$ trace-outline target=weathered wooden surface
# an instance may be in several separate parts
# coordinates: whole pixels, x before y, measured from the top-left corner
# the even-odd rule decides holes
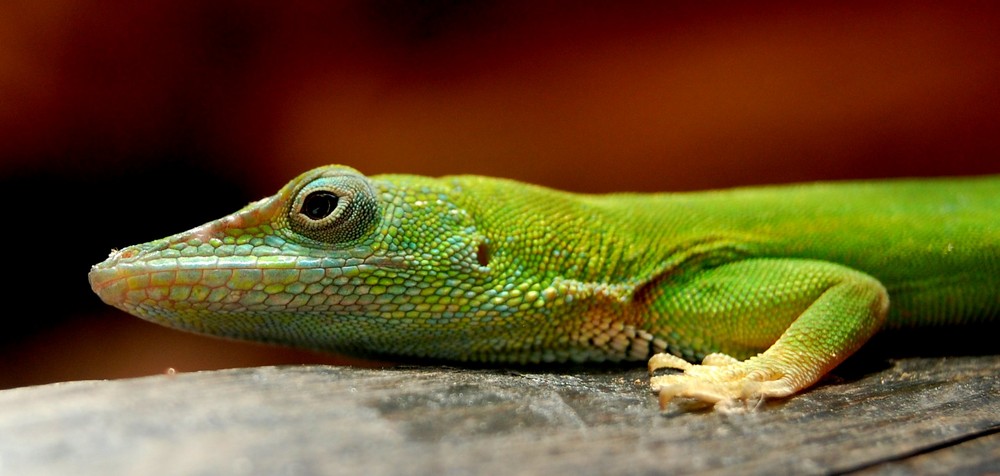
[[[7,474],[463,474],[588,474],[701,473],[736,474],[861,472],[879,474],[1000,472],[1000,356],[889,360],[885,368],[826,382],[806,394],[741,415],[722,415],[709,412],[660,415],[642,368],[544,371],[479,370],[428,367],[373,370],[320,366],[263,367],[111,381],[82,381],[0,391],[0,473]]]

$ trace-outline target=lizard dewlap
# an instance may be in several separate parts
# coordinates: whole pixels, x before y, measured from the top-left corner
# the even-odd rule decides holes
[[[997,321],[1000,307],[1000,177],[831,183],[678,194],[579,195],[506,180],[474,176],[432,178],[402,175],[365,176],[348,166],[326,166],[301,174],[273,196],[250,204],[233,214],[182,233],[116,251],[90,271],[90,284],[105,302],[144,319],[178,329],[218,336],[355,354],[514,363],[651,359],[650,368],[676,367],[685,373],[652,378],[664,404],[678,395],[728,405],[758,398],[788,396],[809,386],[859,348],[871,335],[884,328]]]

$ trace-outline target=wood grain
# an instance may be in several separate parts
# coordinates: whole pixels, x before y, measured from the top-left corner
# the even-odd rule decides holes
[[[79,381],[0,391],[0,473],[7,474],[458,474],[575,474],[699,473],[738,474],[862,472],[866,474],[985,473],[1000,471],[1000,355],[882,360],[882,369],[825,381],[805,394],[785,401],[768,403],[752,413],[731,416],[707,412],[660,414],[642,368],[494,370],[435,367],[399,367],[379,369],[321,366],[259,367],[110,381]]]

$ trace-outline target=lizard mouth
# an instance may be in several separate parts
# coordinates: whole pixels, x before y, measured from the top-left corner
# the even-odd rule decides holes
[[[264,222],[283,206],[281,201],[271,197],[262,199],[247,205],[244,209],[222,218],[166,238],[113,251],[104,261],[92,266],[88,278],[92,289],[105,303],[127,311],[123,306],[129,303],[131,291],[141,292],[142,283],[128,283],[131,278],[144,279],[148,280],[153,273],[159,271],[176,271],[184,267],[175,256],[169,256],[159,254],[177,243],[185,243],[195,239],[205,243],[224,235],[225,230],[233,228],[244,228]],[[174,261],[160,265],[155,264],[158,257]],[[135,302],[144,298],[130,300]]]
[[[106,260],[91,267],[87,277],[92,289],[104,302],[120,309],[127,298],[128,287],[126,280],[131,274],[119,264],[122,256],[127,250],[113,252]]]

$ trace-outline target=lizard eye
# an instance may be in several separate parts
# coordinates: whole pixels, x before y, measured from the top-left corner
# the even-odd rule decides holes
[[[377,224],[380,214],[375,194],[366,178],[355,174],[340,174],[315,178],[297,190],[288,210],[288,224],[293,231],[307,238],[328,244],[341,244],[359,239]]]
[[[336,209],[339,199],[337,195],[328,191],[316,191],[308,194],[303,201],[302,208],[299,212],[313,220],[320,220],[327,217]]]

